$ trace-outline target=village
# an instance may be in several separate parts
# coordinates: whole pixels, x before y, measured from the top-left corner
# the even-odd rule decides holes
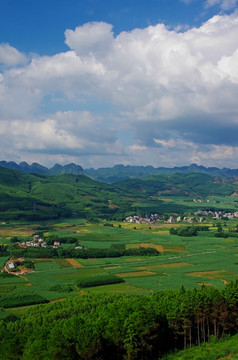
[[[38,235],[34,235],[32,241],[28,241],[20,243],[19,242],[19,247],[23,248],[32,247],[41,247],[45,248],[49,246],[45,241],[45,240]],[[54,241],[52,247],[54,248],[58,248],[60,246],[60,242],[58,241]]]
[[[156,222],[163,221],[166,223],[186,222],[190,224],[195,222],[199,222],[201,223],[205,222],[207,218],[217,220],[228,220],[236,218],[238,218],[238,211],[234,212],[219,211],[203,210],[199,210],[187,216],[178,216],[176,217],[172,215],[168,217],[167,217],[163,215],[154,214],[146,215],[144,217],[136,215],[126,217],[124,221],[125,222],[129,223],[142,224],[155,224]]]

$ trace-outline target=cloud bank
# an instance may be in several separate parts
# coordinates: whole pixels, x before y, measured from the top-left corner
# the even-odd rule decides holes
[[[198,28],[191,28],[184,32],[167,29],[163,24],[121,33],[114,37],[112,25],[102,22],[87,23],[74,29],[65,31],[65,42],[70,50],[50,56],[34,56],[27,62],[26,56],[8,44],[0,44],[0,62],[4,65],[0,74],[0,126],[2,158],[8,160],[38,161],[46,165],[50,165],[56,162],[75,162],[87,167],[111,166],[117,163],[162,166],[170,166],[188,164],[194,162],[208,166],[215,165],[221,167],[238,167],[237,159],[238,149],[238,65],[238,13],[228,15],[216,15]],[[218,2],[222,8],[235,6],[236,1],[226,1],[210,0],[206,3],[211,6]]]

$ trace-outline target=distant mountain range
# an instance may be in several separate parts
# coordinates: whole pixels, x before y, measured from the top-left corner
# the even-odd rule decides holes
[[[64,174],[65,173],[75,175],[80,175],[84,173],[84,172],[83,168],[79,165],[74,164],[72,163],[67,165],[61,166],[63,165],[55,164],[52,168],[48,168],[41,165],[37,163],[33,163],[30,165],[26,162],[22,162],[18,164],[14,162],[0,161],[0,166],[4,167],[21,171],[25,173],[39,174],[50,175]]]
[[[234,177],[238,177],[238,169],[232,169],[226,168],[220,169],[216,167],[208,167],[208,168],[194,164],[188,166],[168,168],[162,167],[155,168],[151,166],[132,166],[116,165],[110,168],[100,168],[96,170],[92,168],[88,169],[83,169],[82,166],[72,163],[64,165],[55,164],[52,168],[48,168],[37,163],[32,163],[30,166],[27,162],[22,162],[18,164],[14,162],[0,161],[0,166],[21,171],[27,173],[50,175],[64,174],[81,175],[86,175],[93,179],[110,184],[127,179],[140,178],[157,175],[169,175],[177,173],[187,174],[192,173],[198,173],[207,174],[214,177],[214,176],[226,178]]]

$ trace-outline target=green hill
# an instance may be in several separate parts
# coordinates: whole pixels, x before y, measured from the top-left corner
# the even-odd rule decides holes
[[[73,175],[64,173],[60,175],[27,174],[17,170],[0,167],[0,220],[16,220],[23,219],[30,220],[53,219],[73,216],[93,220],[98,219],[123,220],[125,216],[135,214],[144,216],[145,214],[170,212],[179,213],[191,210],[188,206],[180,203],[177,199],[181,197],[187,198],[225,195],[229,196],[237,189],[236,178],[230,179],[213,178],[205,174],[178,174],[153,176],[142,179],[130,179],[111,185],[96,181],[84,175]],[[166,196],[174,197],[174,203],[170,204],[161,199]]]
[[[193,173],[187,174],[181,174],[177,174],[169,175],[161,175],[153,176],[141,179],[133,179],[125,180],[121,182],[116,184],[119,188],[124,190],[129,189],[133,191],[146,194],[151,196],[160,194],[166,194],[172,196],[189,196],[191,197],[196,196],[205,197],[209,195],[231,195],[234,191],[236,187],[235,184],[235,179],[231,180],[219,178],[214,178],[206,174]]]

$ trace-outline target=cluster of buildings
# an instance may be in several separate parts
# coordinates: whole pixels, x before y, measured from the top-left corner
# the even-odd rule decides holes
[[[194,213],[194,215],[199,216],[204,216],[219,220],[220,219],[229,219],[238,218],[238,210],[237,212],[233,212],[219,211],[214,211],[202,210],[198,210],[198,211]]]
[[[28,241],[20,243],[19,245],[21,248],[36,247],[41,247],[45,248],[49,246],[45,241],[44,239],[40,238],[40,236],[38,235],[34,235],[32,241]],[[53,248],[58,248],[56,247],[60,246],[60,242],[56,241],[54,241],[53,246]]]
[[[170,216],[168,220],[165,222],[170,223],[181,222],[181,221],[190,223],[190,224],[194,223],[195,219],[192,217],[186,218],[188,217],[182,217],[180,216],[176,217]],[[201,217],[200,219],[199,217],[199,222],[203,222],[204,220],[205,219]]]
[[[164,221],[167,223],[186,222],[191,224],[195,222],[201,222],[201,223],[205,221],[205,217],[207,217],[218,220],[223,219],[229,219],[238,218],[238,212],[231,212],[221,211],[199,210],[193,213],[194,217],[179,216],[177,217],[171,216],[167,219],[165,220],[164,216],[161,216],[157,214],[146,215],[145,217],[137,216],[139,215],[130,216],[126,217],[124,221],[125,222],[129,223],[142,224],[152,224],[156,222],[157,221]]]
[[[130,223],[141,224],[152,224],[156,222],[157,221],[163,221],[163,220],[168,223],[173,223],[183,221],[185,221],[189,223],[193,223],[194,222],[194,218],[192,217],[189,218],[185,217],[177,216],[179,217],[170,216],[166,221],[164,217],[157,214],[151,214],[144,217],[143,217],[135,215],[133,216],[129,216],[125,218],[124,222]],[[200,223],[201,222],[205,220],[202,218],[199,219]]]
[[[150,215],[145,215],[145,217],[137,216],[138,215],[130,216],[126,217],[124,221],[125,222],[129,223],[142,224],[150,224],[156,222],[154,221],[162,220],[162,217],[157,214],[152,214]]]

